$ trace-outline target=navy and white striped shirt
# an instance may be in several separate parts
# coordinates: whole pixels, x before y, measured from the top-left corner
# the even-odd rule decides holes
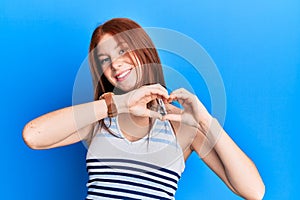
[[[87,184],[88,190],[88,195],[86,199],[173,199],[176,191],[178,182],[185,166],[182,150],[178,143],[171,126],[169,122],[156,119],[152,128],[148,136],[133,142],[128,141],[123,135],[119,127],[117,117],[111,119],[111,125],[109,128],[116,136],[113,135],[98,125],[95,128],[96,134],[91,143],[88,150],[86,162],[89,176],[89,180]],[[109,118],[105,118],[103,122],[109,126]]]

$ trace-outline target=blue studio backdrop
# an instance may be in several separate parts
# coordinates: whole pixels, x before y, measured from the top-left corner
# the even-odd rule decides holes
[[[73,1],[1,0],[0,5],[0,45],[1,71],[0,75],[1,99],[1,163],[0,172],[1,176],[0,199],[41,199],[46,200],[85,199],[87,175],[85,167],[85,159],[86,149],[82,143],[49,150],[31,150],[22,141],[22,129],[27,122],[45,113],[61,108],[72,105],[73,86],[78,70],[86,57],[92,32],[96,26],[113,17],[128,17],[136,21],[144,27],[158,27],[171,29],[186,35],[201,44],[214,61],[223,80],[226,94],[226,115],[224,127],[230,135],[256,164],[266,185],[265,199],[300,199],[297,190],[299,186],[298,160],[299,128],[300,44],[300,2],[295,0],[237,1],[158,1]],[[186,162],[186,169],[179,184],[176,199],[240,199],[231,192],[214,173],[213,174],[194,153]],[[160,51],[161,59],[170,66],[180,70],[187,77],[200,98],[210,111],[211,104],[210,97],[204,82],[198,77],[192,76],[185,60],[179,57],[173,58],[168,52]],[[169,85],[176,80],[168,78]]]

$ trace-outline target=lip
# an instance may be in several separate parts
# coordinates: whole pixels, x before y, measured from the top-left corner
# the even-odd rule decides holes
[[[121,72],[116,75],[115,76],[116,80],[119,82],[124,80],[128,77],[132,70],[133,69],[128,69],[126,70],[125,70]],[[121,75],[121,74],[125,74],[123,73],[128,73],[126,75],[120,78],[117,77]]]

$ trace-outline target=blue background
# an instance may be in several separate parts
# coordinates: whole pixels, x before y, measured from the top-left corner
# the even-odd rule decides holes
[[[299,178],[298,167],[299,131],[298,126],[299,122],[300,50],[300,1],[283,0],[251,1],[200,1],[196,3],[190,0],[184,1],[102,1],[45,1],[29,0],[25,1],[3,0],[0,3],[0,13],[1,71],[0,75],[1,99],[1,176],[0,199],[84,199],[86,192],[85,147],[80,143],[56,149],[36,151],[28,148],[24,143],[21,135],[23,127],[28,121],[50,111],[72,105],[72,93],[75,76],[82,62],[86,58],[90,38],[93,30],[96,26],[113,17],[129,17],[146,27],[163,27],[179,31],[191,37],[203,46],[217,65],[224,82],[227,98],[227,112],[225,128],[230,135],[256,164],[264,180],[266,187],[265,199],[298,199]],[[188,161],[176,195],[177,199],[240,199],[231,193],[221,181],[193,154]],[[209,95],[200,98],[209,107]],[[162,59],[169,58],[162,53]],[[198,80],[190,79],[196,85]]]

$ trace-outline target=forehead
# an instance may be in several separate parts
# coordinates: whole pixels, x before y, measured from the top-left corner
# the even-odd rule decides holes
[[[102,38],[99,42],[96,47],[98,54],[107,54],[111,51],[115,49],[120,43],[124,43],[123,42],[119,40],[116,36],[112,36],[111,34],[106,34],[108,33],[104,34]]]

